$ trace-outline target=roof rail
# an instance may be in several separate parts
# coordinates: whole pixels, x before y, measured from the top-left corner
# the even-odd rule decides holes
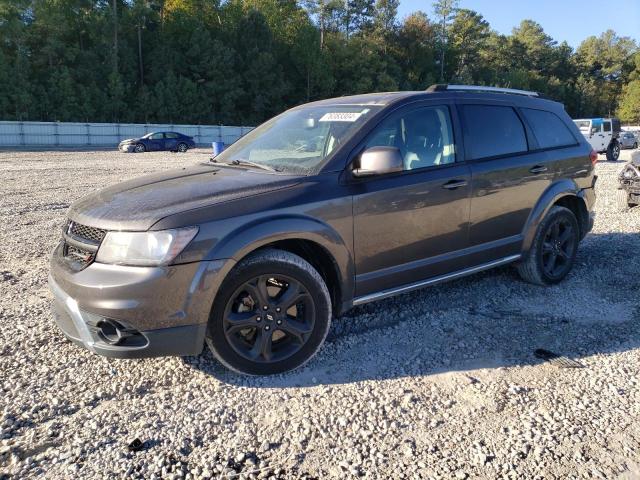
[[[485,86],[458,85],[446,84],[436,84],[429,87],[425,90],[429,92],[444,91],[461,91],[484,92],[500,93],[520,95],[538,97],[542,96],[538,92],[515,89]]]

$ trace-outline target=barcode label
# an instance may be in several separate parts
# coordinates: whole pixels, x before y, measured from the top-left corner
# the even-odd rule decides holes
[[[332,113],[327,113],[322,116],[319,121],[322,122],[354,122],[361,116],[361,112],[330,112]]]

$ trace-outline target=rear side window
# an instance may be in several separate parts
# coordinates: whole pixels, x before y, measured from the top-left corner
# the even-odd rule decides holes
[[[577,141],[563,121],[558,116],[551,112],[533,109],[523,108],[521,110],[524,116],[531,127],[541,149],[576,145]]]
[[[465,139],[465,146],[469,157],[473,160],[490,157],[527,152],[527,140],[522,122],[513,108],[506,106],[480,105],[462,105]]]
[[[604,132],[610,132],[611,130],[611,123],[609,122],[604,122],[603,126],[604,128]]]
[[[165,134],[165,138],[173,139],[177,139],[179,134],[171,132],[166,132]]]

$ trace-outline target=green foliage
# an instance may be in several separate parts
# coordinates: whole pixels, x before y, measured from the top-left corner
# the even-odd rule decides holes
[[[622,95],[618,111],[618,115],[622,121],[634,124],[640,123],[640,80],[633,80],[626,85],[623,89]]]
[[[565,43],[558,44],[536,23],[526,19],[508,35],[498,35],[478,12],[458,7],[458,0],[436,0],[433,19],[419,11],[399,21],[397,17],[398,0],[75,0],[1,0],[0,5],[0,120],[117,121],[255,125],[293,105],[322,98],[365,92],[396,90],[421,90],[438,81],[535,89],[565,103],[568,113],[577,116],[619,115],[624,121],[640,122],[640,53],[635,42],[612,31],[587,38],[575,51]]]

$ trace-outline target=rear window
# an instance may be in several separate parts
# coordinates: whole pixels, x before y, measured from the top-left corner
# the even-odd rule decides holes
[[[463,105],[463,112],[465,145],[469,158],[473,160],[490,157],[527,152],[527,140],[522,122],[513,108],[506,106],[480,105]]]
[[[558,116],[551,112],[526,108],[522,108],[521,110],[528,123],[529,123],[541,149],[576,145],[578,143],[569,129],[565,124]]]

